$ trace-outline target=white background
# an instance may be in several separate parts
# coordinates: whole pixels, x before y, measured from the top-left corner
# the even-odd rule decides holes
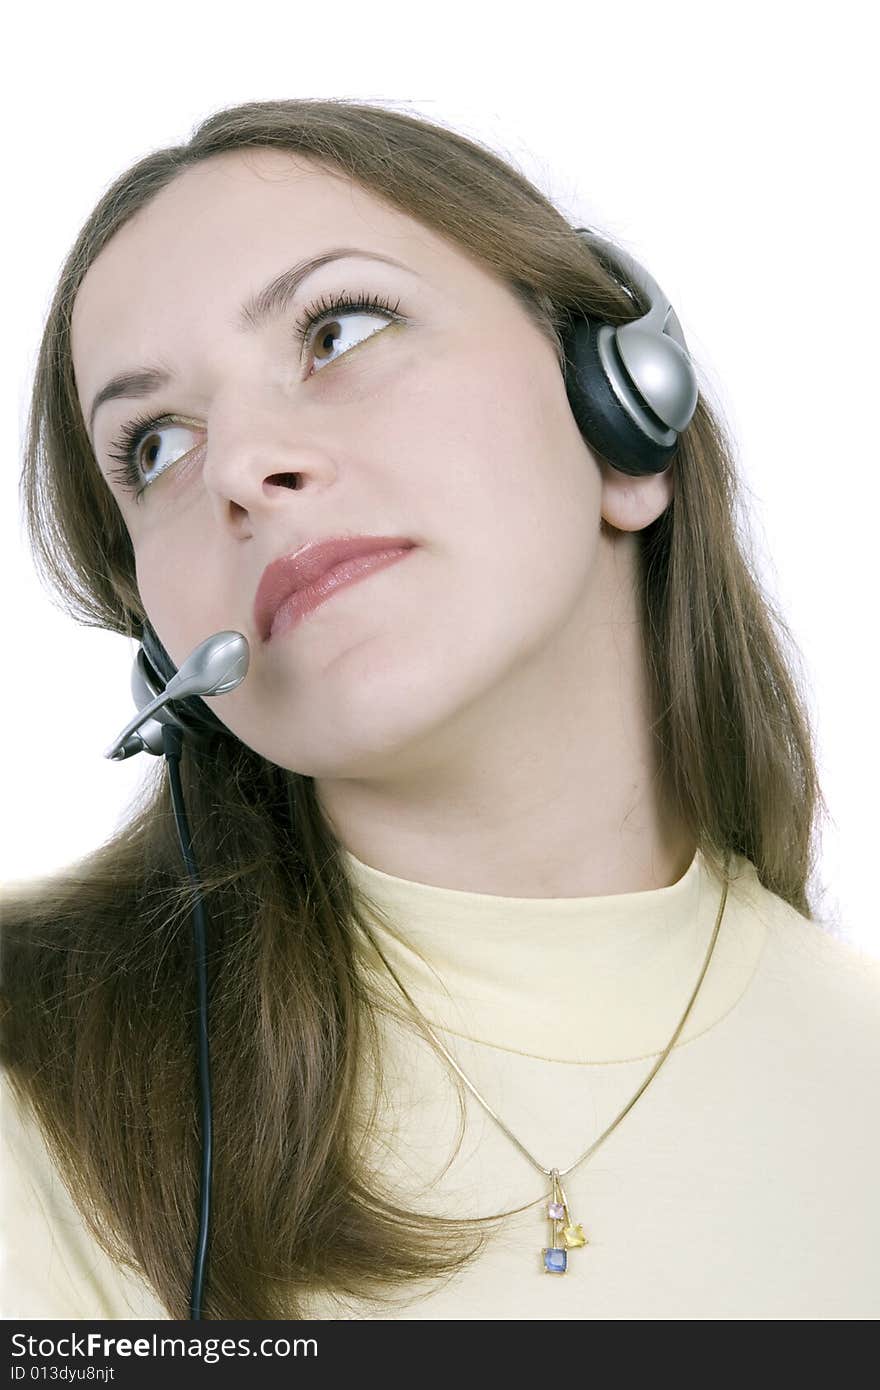
[[[645,3],[444,4],[398,7],[391,4],[110,5],[14,7],[2,86],[6,106],[2,518],[4,801],[0,882],[29,878],[75,859],[112,834],[134,792],[157,762],[145,756],[114,765],[101,752],[134,711],[128,678],[134,647],[121,637],[80,627],[58,609],[39,581],[24,540],[18,484],[26,406],[43,321],[63,257],[107,184],[150,149],[180,141],[212,110],[245,100],[330,96],[391,103],[480,139],[519,166],[573,223],[601,227],[645,263],[674,303],[706,390],[733,434],[763,581],[781,609],[802,655],[831,821],[824,829],[820,868],[813,885],[824,922],[880,956],[880,921],[874,888],[878,771],[876,753],[877,335],[876,109],[869,97],[876,75],[868,5]]]

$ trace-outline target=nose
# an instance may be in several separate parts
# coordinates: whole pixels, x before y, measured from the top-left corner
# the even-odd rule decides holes
[[[279,410],[240,412],[234,421],[229,411],[220,423],[212,421],[203,464],[205,487],[214,504],[226,514],[231,510],[236,516],[260,514],[268,509],[289,505],[286,496],[288,492],[329,485],[335,476],[336,468],[326,446],[306,438],[288,408]]]

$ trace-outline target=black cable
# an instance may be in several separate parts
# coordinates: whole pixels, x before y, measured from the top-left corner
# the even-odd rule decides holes
[[[193,906],[193,927],[199,1003],[198,1047],[202,1130],[202,1159],[199,1207],[199,1223],[190,1302],[190,1320],[202,1320],[201,1308],[209,1237],[213,1139],[210,1065],[207,1020],[206,926],[203,902],[200,891]],[[183,736],[179,728],[163,724],[163,750],[167,760],[176,823],[184,861],[192,884],[198,891],[199,880],[192,850],[191,835],[186,816],[179,767]]]

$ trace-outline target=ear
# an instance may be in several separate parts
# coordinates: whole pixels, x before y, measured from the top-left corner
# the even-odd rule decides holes
[[[674,488],[673,464],[660,473],[632,476],[614,468],[604,460],[598,458],[602,481],[601,517],[616,530],[633,532],[643,529],[661,515],[672,500]]]

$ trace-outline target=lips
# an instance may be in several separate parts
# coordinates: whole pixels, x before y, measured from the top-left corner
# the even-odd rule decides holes
[[[384,550],[414,547],[415,543],[408,538],[396,536],[343,536],[310,542],[294,553],[281,557],[266,567],[258,587],[254,604],[254,626],[263,642],[268,641],[276,611],[291,595],[314,583],[336,566],[350,559]]]

